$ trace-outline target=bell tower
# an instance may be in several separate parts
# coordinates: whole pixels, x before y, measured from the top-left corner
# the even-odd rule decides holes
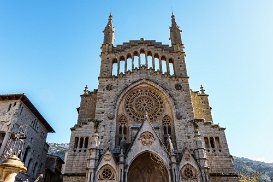
[[[104,38],[103,43],[101,49],[101,62],[100,77],[109,77],[111,76],[112,68],[111,70],[112,62],[108,55],[112,52],[113,48],[114,38],[114,34],[115,30],[112,21],[112,17],[111,13],[110,13],[107,24],[103,31],[104,35]]]

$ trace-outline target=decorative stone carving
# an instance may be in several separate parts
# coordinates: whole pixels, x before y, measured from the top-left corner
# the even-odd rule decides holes
[[[104,167],[100,170],[98,177],[98,180],[111,180],[111,181],[116,179],[115,171],[108,165]]]
[[[187,164],[182,168],[181,172],[182,178],[186,180],[192,180],[197,178],[196,175],[196,171],[193,166],[189,165],[191,164]]]
[[[178,120],[182,119],[182,113],[178,111],[176,113],[176,117]]]
[[[190,154],[188,153],[186,153],[184,157],[185,160],[188,161],[190,160]]]
[[[130,92],[127,96],[125,100],[125,109],[127,113],[131,118],[137,122],[138,121],[143,121],[145,118],[145,113],[147,112],[149,117],[151,121],[155,121],[159,116],[161,116],[164,110],[163,100],[160,95],[160,94],[155,91],[151,89],[139,88],[141,89],[136,89]]]
[[[152,145],[154,143],[155,139],[155,138],[152,133],[151,133],[147,131],[144,132],[140,135],[139,140],[141,140],[141,143],[146,146]]]
[[[94,129],[96,133],[98,132],[98,128],[100,124],[102,121],[103,120],[94,119],[92,120],[91,120],[94,124]]]
[[[113,120],[114,118],[114,114],[110,113],[107,114],[108,119]]]
[[[177,90],[181,90],[182,89],[182,85],[180,84],[175,84],[175,89]]]
[[[112,158],[112,156],[110,152],[108,151],[107,151],[104,156],[104,160],[106,161],[110,161]]]
[[[106,90],[110,91],[113,90],[113,85],[109,84],[106,86]]]
[[[1,121],[0,124],[0,130],[3,131],[8,131],[10,124],[11,124],[11,120],[6,120],[8,121]]]

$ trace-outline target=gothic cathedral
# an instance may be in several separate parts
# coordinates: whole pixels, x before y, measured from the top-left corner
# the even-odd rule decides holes
[[[113,45],[115,32],[112,22],[111,14],[104,30],[104,38],[101,50],[101,63],[98,89],[91,91],[86,87],[81,97],[81,102],[78,111],[78,120],[76,125],[71,128],[71,134],[69,150],[66,154],[66,161],[63,178],[65,182],[169,182],[219,182],[223,181],[228,182],[237,181],[237,176],[234,172],[233,159],[229,151],[224,128],[212,122],[211,109],[208,100],[208,96],[201,85],[200,91],[194,91],[190,89],[185,61],[185,54],[181,36],[181,31],[176,22],[174,14],[171,18],[170,36],[171,46],[152,40],[132,40],[116,46]]]

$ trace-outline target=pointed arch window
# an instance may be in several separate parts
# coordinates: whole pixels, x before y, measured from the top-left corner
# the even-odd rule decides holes
[[[134,52],[133,56],[133,60],[132,65],[133,63],[133,69],[138,69],[140,65],[139,53],[138,52]]]
[[[170,58],[169,61],[169,66],[168,64],[169,68],[169,73],[171,76],[175,75],[174,68],[174,62],[172,58]]]
[[[125,63],[126,65],[124,56],[121,56],[119,61],[118,74],[125,73],[126,72],[126,68]]]
[[[171,138],[172,134],[172,124],[171,119],[170,117],[166,115],[167,116],[164,116],[162,121],[163,133],[164,140],[165,144],[168,138],[168,134]]]
[[[121,115],[123,116],[120,116],[119,120],[118,133],[119,145],[122,139],[125,141],[127,141],[128,137],[127,138],[128,130],[128,121],[126,117],[127,116]]]
[[[147,63],[145,52],[142,48],[140,51],[140,66],[147,66],[146,61]]]
[[[126,71],[132,71],[133,67],[132,61],[133,62],[131,54],[129,54],[127,55],[126,64]]]
[[[113,59],[112,64],[112,76],[117,76],[118,74],[118,64],[117,59]]]
[[[162,74],[167,74],[168,72],[168,67],[167,63],[166,58],[167,57],[163,56],[161,58],[161,68]]]

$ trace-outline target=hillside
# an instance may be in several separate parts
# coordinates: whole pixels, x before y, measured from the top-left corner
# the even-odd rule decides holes
[[[239,174],[244,175],[242,176],[252,177],[256,174],[260,175],[259,181],[265,181],[263,180],[270,181],[270,178],[273,178],[273,163],[267,163],[253,160],[245,158],[235,157],[234,155],[234,161],[235,171]]]
[[[53,155],[58,156],[64,160],[65,153],[68,149],[69,148],[69,144],[65,143],[57,144],[59,143],[48,143],[49,145],[49,149],[48,153]]]
[[[259,181],[265,181],[263,180],[270,181],[270,177],[273,178],[273,163],[267,163],[253,160],[245,158],[235,157],[234,155],[234,164],[236,173],[240,174],[246,177],[253,177],[253,175],[260,175]],[[64,158],[65,152],[66,152],[69,146],[69,144],[64,143],[60,144],[56,143],[48,143],[50,147],[49,150],[49,154],[55,155],[61,157],[63,160]]]

